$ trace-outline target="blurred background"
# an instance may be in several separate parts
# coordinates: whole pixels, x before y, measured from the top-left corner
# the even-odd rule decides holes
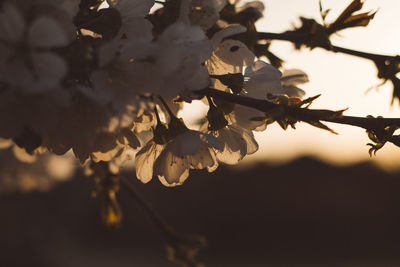
[[[209,246],[199,254],[199,261],[208,266],[400,266],[400,227],[400,169],[400,149],[389,144],[377,153],[377,157],[369,158],[366,133],[361,129],[333,124],[328,125],[340,134],[337,135],[299,123],[296,130],[284,131],[274,124],[264,132],[257,134],[260,150],[235,167],[221,166],[215,173],[193,172],[183,187],[165,188],[155,179],[146,185],[140,184],[130,171],[126,176],[154,207],[181,233],[205,235]],[[1,188],[11,188],[9,192],[0,190],[0,266],[58,266],[62,267],[89,266],[176,266],[166,260],[165,241],[161,232],[137,203],[122,189],[120,199],[124,214],[123,223],[120,229],[109,229],[100,220],[100,200],[91,198],[90,194],[94,187],[93,180],[78,174],[71,180],[58,172],[64,165],[68,170],[76,163],[51,157],[29,164],[32,160],[24,157],[25,163],[7,163],[0,154]],[[302,68],[309,76],[310,82],[302,86],[309,96],[323,94],[311,107],[337,110],[348,107],[345,115],[400,117],[399,103],[390,106],[392,90],[389,85],[366,91],[382,82],[376,78],[376,69],[371,62],[354,57],[326,52],[320,49],[295,51],[290,43],[274,41],[270,50],[286,61],[285,68]],[[400,37],[398,30],[400,2],[396,0],[367,0],[363,11],[379,10],[368,27],[345,30],[331,40],[336,45],[369,52],[395,55],[400,54]],[[287,0],[269,0],[265,2],[265,16],[258,24],[258,31],[281,32],[299,24],[299,16],[319,18],[318,0],[291,1]],[[322,0],[323,8],[332,10],[326,21],[333,20],[351,1]],[[50,166],[47,161],[54,161],[55,170],[43,170],[44,166]]]
[[[371,61],[338,53],[333,53],[317,48],[311,51],[307,48],[296,52],[290,42],[273,41],[270,50],[286,61],[285,68],[300,68],[308,74],[310,82],[301,87],[307,92],[307,96],[322,94],[313,104],[312,108],[323,108],[337,110],[344,108],[349,108],[344,115],[361,116],[371,115],[375,116],[400,117],[400,104],[396,102],[390,106],[392,90],[389,83],[382,86],[377,89],[370,89],[383,82],[377,78],[377,70]],[[366,145],[369,141],[363,129],[341,125],[329,124],[339,135],[334,135],[328,132],[300,123],[295,130],[282,131],[278,125],[271,126],[267,131],[256,134],[260,144],[260,151],[247,160],[265,160],[283,162],[305,154],[315,156],[332,163],[344,165],[364,161],[369,161],[378,164],[388,170],[399,169],[400,151],[392,145],[388,145],[378,152],[376,157],[370,159]],[[378,11],[373,19],[367,27],[361,27],[345,30],[333,36],[331,40],[334,45],[372,53],[392,55],[400,55],[400,36],[398,28],[400,21],[398,14],[400,10],[400,2],[396,0],[366,0],[362,11]],[[292,25],[299,25],[299,16],[314,18],[321,22],[318,0],[289,1],[269,0],[264,2],[266,8],[264,18],[259,21],[257,26],[259,31],[273,32],[282,32],[292,28]],[[332,9],[326,19],[328,23],[333,21],[352,1],[321,0],[323,9]]]
[[[286,165],[276,166],[261,164],[249,168],[239,167],[221,167],[213,173],[193,172],[183,186],[167,189],[155,179],[143,186],[134,176],[127,176],[134,185],[163,217],[181,233],[202,235],[207,238],[208,246],[199,253],[198,260],[209,267],[270,266],[380,266],[400,266],[400,211],[400,174],[388,174],[368,163],[344,167],[332,166],[311,158],[301,158]],[[135,201],[131,199],[125,190],[121,188],[120,201],[124,214],[121,228],[109,229],[100,221],[100,200],[89,197],[93,186],[93,179],[80,177],[59,185],[47,193],[36,192],[0,196],[0,209],[2,216],[0,223],[0,266],[81,267],[142,266],[146,267],[177,266],[167,261],[164,236],[156,225]]]

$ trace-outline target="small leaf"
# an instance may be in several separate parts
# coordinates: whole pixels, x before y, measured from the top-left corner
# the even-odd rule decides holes
[[[362,0],[354,0],[354,1],[350,3],[350,4],[328,28],[335,29],[341,25],[342,25],[344,21],[345,21],[355,12],[361,9],[363,5],[364,4],[360,1]],[[335,32],[336,30],[332,31]]]
[[[283,130],[286,130],[287,129],[288,125],[287,121],[283,120],[277,120],[277,122]]]
[[[304,105],[309,103],[309,105],[307,107],[316,99],[320,97],[322,95],[320,94],[317,95],[312,97],[310,97],[302,101],[298,104],[296,105],[299,107],[303,106]]]
[[[369,13],[371,12],[367,12],[352,16],[345,21],[341,29],[347,28],[360,26],[364,27],[368,25],[369,23],[374,17],[376,13],[377,12]]]
[[[328,30],[330,34],[348,28],[360,26],[367,26],[374,17],[376,12],[370,13],[372,12],[365,12],[358,14],[353,15],[354,12],[359,11],[362,7],[364,3],[359,0],[354,0],[341,14],[333,23],[328,26]]]
[[[326,130],[334,134],[339,134],[335,132],[335,131],[331,129],[327,126],[319,121],[304,121],[307,123],[315,127]]]

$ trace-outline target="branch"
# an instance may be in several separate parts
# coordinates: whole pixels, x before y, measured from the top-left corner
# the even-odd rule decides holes
[[[400,118],[370,118],[350,116],[332,116],[338,112],[334,111],[321,109],[312,109],[295,107],[285,106],[285,112],[290,115],[300,120],[318,120],[359,127],[368,130],[372,130],[383,129],[387,126],[400,126]],[[256,99],[241,95],[238,95],[226,92],[211,88],[206,88],[196,91],[196,93],[203,96],[208,96],[218,98],[233,103],[253,108],[266,113],[280,106],[267,100]]]
[[[350,49],[332,45],[331,46],[322,44],[314,44],[318,47],[332,52],[338,52],[367,59],[371,60],[375,62],[378,61],[383,62],[387,60],[392,60],[396,61],[400,63],[400,56],[394,56],[378,54],[369,53]],[[304,34],[291,31],[286,31],[288,32],[278,33],[262,32],[258,32],[258,40],[278,40],[287,41],[291,42],[295,44],[307,45],[307,41],[311,38],[310,34]]]
[[[175,231],[162,217],[157,211],[157,210],[153,208],[128,180],[124,177],[123,176],[119,176],[120,180],[120,182],[129,194],[146,212],[157,225],[161,230],[165,236],[169,237],[175,233]]]
[[[170,261],[182,264],[184,266],[194,267],[199,265],[195,257],[199,249],[205,247],[205,238],[198,236],[187,235],[179,233],[169,224],[165,221],[163,217],[159,214],[157,210],[153,208],[128,180],[125,177],[119,176],[120,182],[132,198],[142,207],[161,230],[165,236],[168,244],[167,249],[168,258]]]

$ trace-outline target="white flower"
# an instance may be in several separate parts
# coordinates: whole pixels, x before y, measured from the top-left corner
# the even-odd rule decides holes
[[[178,21],[167,28],[161,35],[156,43],[159,48],[155,58],[157,68],[156,72],[151,75],[159,75],[163,78],[162,86],[157,93],[167,98],[174,97],[185,90],[191,91],[203,88],[207,86],[209,82],[207,69],[202,65],[211,55],[211,43],[199,26],[194,26]]]
[[[188,99],[190,99],[190,92],[206,87],[209,83],[207,68],[202,64],[211,56],[211,43],[199,26],[193,26],[188,24],[183,21],[177,21],[165,29],[155,42],[148,40],[128,40],[128,42],[122,43],[118,40],[111,41],[103,46],[100,50],[99,58],[102,69],[96,72],[92,75],[92,79],[95,86],[103,94],[107,92],[103,99],[109,99],[109,94],[113,94],[118,95],[121,100],[127,100],[132,98],[136,94],[143,94],[150,93],[163,96],[168,99],[174,98],[180,94],[186,93]],[[107,90],[107,88],[113,88],[113,90]]]
[[[246,68],[245,71],[244,94],[253,98],[260,99],[266,99],[268,94],[277,95],[286,94],[281,85],[281,72],[269,64],[259,60]],[[239,105],[236,105],[234,115],[235,119],[239,125],[246,129],[255,130],[264,130],[266,127],[264,122],[250,120],[255,117],[263,116],[263,112],[247,107]]]
[[[201,132],[188,129],[175,118],[176,122],[182,126],[173,125],[180,128],[174,137],[170,140],[165,139],[163,134],[171,135],[176,130],[172,124],[168,134],[167,129],[163,124],[158,124],[154,131],[154,138],[147,143],[136,155],[135,160],[137,178],[144,183],[149,182],[155,174],[165,186],[174,186],[182,184],[189,175],[189,169],[202,169],[207,168],[210,172],[215,170],[218,165],[215,155],[214,149],[219,150],[223,150],[222,143],[212,136]]]
[[[216,156],[219,161],[230,165],[237,164],[247,155],[255,153],[258,149],[258,145],[251,130],[246,129],[236,124],[230,124],[223,128],[216,131],[209,132],[214,135],[220,141],[223,143],[224,147],[222,151],[216,151]]]
[[[40,16],[34,19],[31,25],[27,26],[24,18],[17,8],[12,4],[5,2],[2,6],[0,13],[0,52],[0,80],[9,85],[17,87],[27,92],[34,93],[57,87],[67,71],[67,66],[62,58],[49,49],[65,46],[70,42],[68,35],[60,24],[49,16]]]
[[[230,39],[222,41],[225,37],[243,32],[247,30],[243,26],[231,25],[214,34],[211,40],[213,48],[212,56],[207,60],[206,64],[209,74],[218,75],[242,73],[244,66],[249,66],[254,62],[255,56],[247,47],[246,45],[239,41]],[[212,87],[224,91],[229,91],[228,87],[220,82],[219,80],[214,80],[212,83]]]
[[[218,164],[215,156],[214,149],[222,150],[221,143],[214,137],[197,131],[187,130],[177,136],[165,146],[164,150],[160,154],[154,164],[154,173],[165,186],[174,186],[181,185],[187,178],[189,174],[189,169],[202,169],[207,168],[209,172],[213,171],[217,168]]]

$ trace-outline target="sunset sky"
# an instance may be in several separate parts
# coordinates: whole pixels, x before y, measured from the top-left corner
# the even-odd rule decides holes
[[[286,61],[285,68],[300,68],[309,75],[310,82],[302,86],[309,96],[323,94],[311,107],[316,108],[323,108],[335,110],[349,108],[345,115],[359,116],[374,115],[372,116],[400,117],[400,106],[396,102],[391,108],[390,104],[392,90],[390,85],[385,85],[376,90],[366,91],[371,87],[381,82],[376,76],[376,69],[372,62],[355,57],[327,52],[321,49],[295,51],[291,43],[280,41],[274,41],[271,48],[274,53]],[[282,131],[278,125],[271,126],[267,131],[255,134],[260,144],[260,150],[254,155],[250,156],[247,160],[285,161],[303,155],[316,155],[331,162],[346,164],[366,160],[371,160],[388,169],[395,168],[400,168],[400,149],[390,144],[381,149],[373,159],[369,159],[367,143],[370,142],[363,129],[333,124],[328,125],[340,134],[335,135],[325,131],[300,123],[295,130]],[[366,28],[361,27],[342,31],[331,39],[334,45],[369,52],[393,55],[400,54],[400,32],[398,28],[400,21],[400,1],[394,0],[367,0],[362,11],[378,10],[376,16]],[[269,0],[263,1],[266,7],[264,18],[258,23],[258,31],[279,32],[291,29],[293,25],[299,25],[299,16],[320,19],[318,0],[293,1],[289,0]],[[327,18],[328,23],[334,20],[339,14],[351,1],[322,0],[322,6],[326,9],[332,9]]]

